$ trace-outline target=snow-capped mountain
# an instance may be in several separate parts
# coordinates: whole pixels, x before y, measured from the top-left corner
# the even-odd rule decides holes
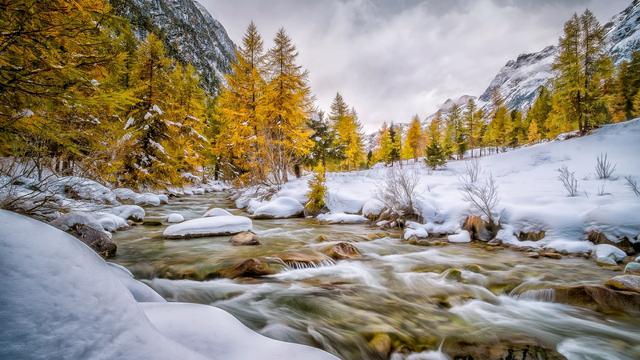
[[[427,126],[435,116],[439,110],[442,116],[447,116],[455,104],[464,109],[469,100],[473,100],[478,101],[478,99],[476,96],[468,95],[463,95],[454,100],[452,99],[447,99],[443,104],[439,106],[437,111],[429,115],[424,119],[423,124],[425,126]]]
[[[540,86],[549,84],[554,75],[552,64],[558,50],[556,46],[548,46],[539,52],[521,55],[515,60],[511,60],[501,69],[485,91],[479,98],[481,102],[486,102],[485,109],[489,108],[492,93],[498,88],[509,109],[518,109],[525,110],[529,108],[535,99]],[[633,51],[640,49],[640,0],[634,0],[631,5],[621,12],[613,17],[611,21],[604,25],[608,50],[614,62],[618,64],[624,60],[629,59]]]
[[[182,62],[193,64],[200,74],[204,86],[210,93],[215,93],[224,81],[224,74],[230,72],[230,64],[235,58],[235,47],[222,24],[218,21],[201,5],[194,0],[111,0],[111,4],[117,14],[126,18],[131,22],[134,32],[138,38],[144,38],[150,32],[154,32],[162,38],[170,56]]]

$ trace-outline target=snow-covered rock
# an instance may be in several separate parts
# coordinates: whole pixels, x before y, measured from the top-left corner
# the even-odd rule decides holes
[[[134,202],[136,198],[139,194],[131,189],[127,188],[116,188],[113,191],[118,201],[126,203],[127,202]]]
[[[184,221],[184,217],[180,214],[176,213],[172,213],[167,216],[166,221],[169,223],[180,223]]]
[[[134,202],[136,205],[143,206],[158,206],[161,204],[161,200],[159,196],[157,194],[149,193],[143,193],[135,197]]]
[[[410,221],[405,224],[405,229],[403,235],[403,239],[407,240],[412,237],[423,238],[427,238],[429,235],[425,225]]]
[[[378,217],[385,209],[385,205],[380,200],[376,199],[368,199],[364,204],[362,208],[362,215],[366,217]]]
[[[298,200],[290,197],[278,197],[256,208],[253,214],[254,217],[259,218],[287,218],[300,216],[303,213],[304,207]]]
[[[89,179],[75,176],[68,176],[59,178],[53,182],[55,190],[58,194],[63,194],[70,199],[90,201],[96,203],[115,205],[119,203],[115,195],[112,190],[97,182]]]
[[[187,238],[224,235],[229,235],[252,230],[252,222],[249,218],[241,216],[232,216],[220,216],[200,218],[185,221],[178,224],[171,225],[164,230],[163,236],[169,238]]]
[[[138,222],[143,220],[145,216],[145,210],[141,207],[137,205],[123,205],[110,208],[105,210],[120,217],[126,220],[138,221]]]
[[[471,241],[471,238],[469,232],[465,230],[464,230],[460,232],[460,233],[452,235],[448,235],[448,241],[452,243],[467,243]]]
[[[203,214],[203,217],[207,217],[226,216],[231,216],[232,214],[228,211],[224,209],[220,208],[212,208],[208,210]]]
[[[334,356],[314,348],[270,339],[253,332],[223,310],[206,305],[200,305],[164,302],[153,290],[132,278],[126,269],[108,264],[78,240],[46,224],[0,209],[0,283],[0,323],[12,325],[3,328],[0,359],[87,359],[98,358],[119,360],[130,359],[234,360],[258,358],[268,360],[287,358],[335,360]]]
[[[596,259],[599,263],[608,264],[614,265],[621,261],[626,257],[626,253],[613,245],[605,244],[594,245],[594,255]]]
[[[334,224],[356,224],[365,223],[369,220],[363,216],[354,214],[338,213],[327,213],[325,214],[319,214],[317,217],[318,220],[323,223]]]

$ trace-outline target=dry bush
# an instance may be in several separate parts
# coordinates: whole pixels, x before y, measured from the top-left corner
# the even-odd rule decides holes
[[[575,177],[575,173],[570,171],[566,165],[563,165],[558,171],[559,173],[558,178],[561,182],[567,193],[569,197],[573,197],[577,196],[578,190],[578,181]]]
[[[461,192],[462,190],[464,200],[468,202],[487,219],[489,225],[493,226],[497,224],[493,213],[499,201],[498,188],[492,175],[491,174],[481,182],[476,181],[472,182],[470,177],[463,177],[461,180]]]
[[[601,154],[596,158],[596,173],[599,179],[610,179],[612,176],[616,168],[616,164],[612,164],[608,159],[607,153]]]
[[[640,186],[636,180],[635,180],[630,176],[625,176],[626,184],[636,196],[640,197]]]
[[[397,166],[393,166],[387,171],[387,176],[383,184],[379,187],[376,198],[382,202],[386,208],[399,217],[409,218],[412,217],[419,217],[419,213],[415,206],[416,193],[416,189],[419,182],[419,176],[416,170],[412,168],[406,168],[402,169]]]

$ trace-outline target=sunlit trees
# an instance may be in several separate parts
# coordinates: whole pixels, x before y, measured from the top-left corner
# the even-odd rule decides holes
[[[339,163],[340,168],[348,170],[358,168],[364,161],[365,156],[362,144],[362,133],[361,126],[355,109],[349,109],[349,107],[340,93],[337,93],[331,105],[331,111],[329,116],[331,123],[337,135],[338,144],[342,147],[344,156]]]
[[[423,149],[422,141],[423,137],[421,121],[418,115],[414,115],[409,126],[403,148],[403,158],[408,159],[416,159],[422,155]]]

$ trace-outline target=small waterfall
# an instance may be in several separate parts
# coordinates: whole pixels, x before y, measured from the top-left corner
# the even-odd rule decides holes
[[[554,302],[555,298],[555,289],[551,288],[546,288],[544,289],[537,289],[524,291],[523,293],[515,295],[514,298],[521,300],[531,300],[547,302]]]
[[[331,266],[337,264],[332,258],[328,258],[316,262],[296,261],[285,261],[286,266],[290,269],[294,270],[307,269],[317,268],[325,266]]]

